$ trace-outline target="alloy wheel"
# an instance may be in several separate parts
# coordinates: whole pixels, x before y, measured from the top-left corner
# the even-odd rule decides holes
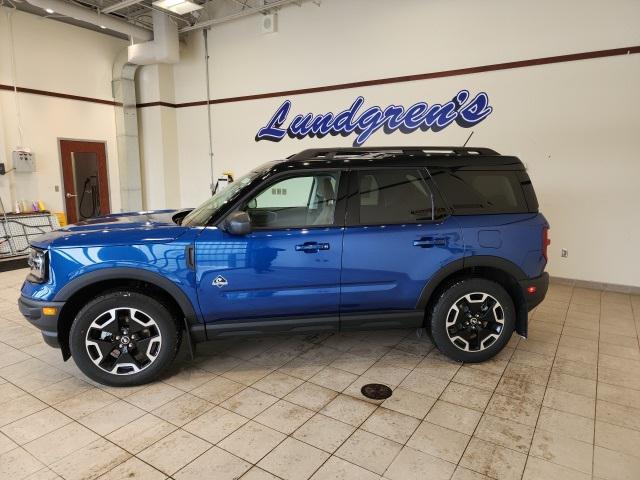
[[[106,372],[117,375],[128,375],[137,373],[149,367],[155,360],[160,352],[162,341],[160,330],[155,320],[140,310],[133,308],[126,307],[111,309],[98,316],[89,326],[85,339],[86,350],[93,363]]]
[[[460,297],[449,309],[446,319],[446,329],[449,340],[459,349],[468,352],[478,352],[489,348],[500,336],[504,328],[505,314],[502,306],[494,296],[481,292],[473,292]]]

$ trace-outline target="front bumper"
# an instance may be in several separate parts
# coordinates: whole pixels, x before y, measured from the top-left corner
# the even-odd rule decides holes
[[[58,318],[61,310],[65,302],[45,302],[34,300],[25,296],[21,296],[18,301],[18,307],[23,316],[32,324],[41,330],[45,343],[53,347],[60,348],[58,337]],[[45,307],[55,307],[55,315],[45,315],[42,309]]]
[[[548,290],[549,280],[549,276],[547,272],[543,272],[543,274],[538,277],[519,281],[526,303],[528,312],[530,311],[542,302],[544,299]],[[532,294],[530,289],[536,289]]]

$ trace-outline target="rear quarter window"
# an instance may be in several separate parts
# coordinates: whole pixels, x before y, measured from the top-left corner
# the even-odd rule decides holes
[[[438,188],[455,215],[493,214],[504,213],[525,213],[536,210],[538,206],[528,205],[524,190],[524,176],[529,186],[528,177],[517,171],[481,170],[442,170],[431,173]]]

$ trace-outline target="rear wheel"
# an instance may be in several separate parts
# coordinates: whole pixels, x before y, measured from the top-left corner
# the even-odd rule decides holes
[[[75,362],[83,373],[93,380],[106,385],[117,386],[128,386],[144,384],[154,379],[168,367],[175,357],[180,343],[180,332],[169,309],[156,299],[137,292],[121,291],[114,291],[95,298],[82,308],[76,317],[70,331],[70,349]]]
[[[481,362],[495,356],[508,342],[514,329],[516,312],[511,297],[501,285],[489,280],[478,278],[468,278],[455,283],[442,292],[435,304],[431,316],[431,332],[434,342],[440,351],[452,359],[463,362]]]

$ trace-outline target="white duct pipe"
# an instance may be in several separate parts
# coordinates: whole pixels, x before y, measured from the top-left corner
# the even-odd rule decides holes
[[[128,52],[124,48],[116,59],[113,66],[113,73],[112,88],[114,100],[120,105],[115,106],[116,134],[118,157],[118,168],[121,205],[121,211],[139,211],[144,210],[144,201],[142,191],[142,178],[140,157],[139,136],[136,102],[135,72],[139,66],[128,63]]]
[[[171,20],[169,16],[153,9],[152,13],[154,38],[152,41],[132,45],[128,47],[128,59],[129,63],[140,65],[149,65],[161,63],[171,64],[179,62],[179,43],[178,30],[176,24]]]
[[[137,40],[145,41],[153,39],[152,32],[144,28],[133,25],[123,20],[118,19],[108,15],[101,15],[95,11],[59,0],[24,0],[28,3],[39,8],[52,10],[56,13],[62,15],[99,26],[103,26],[111,30],[116,31],[129,36]]]

